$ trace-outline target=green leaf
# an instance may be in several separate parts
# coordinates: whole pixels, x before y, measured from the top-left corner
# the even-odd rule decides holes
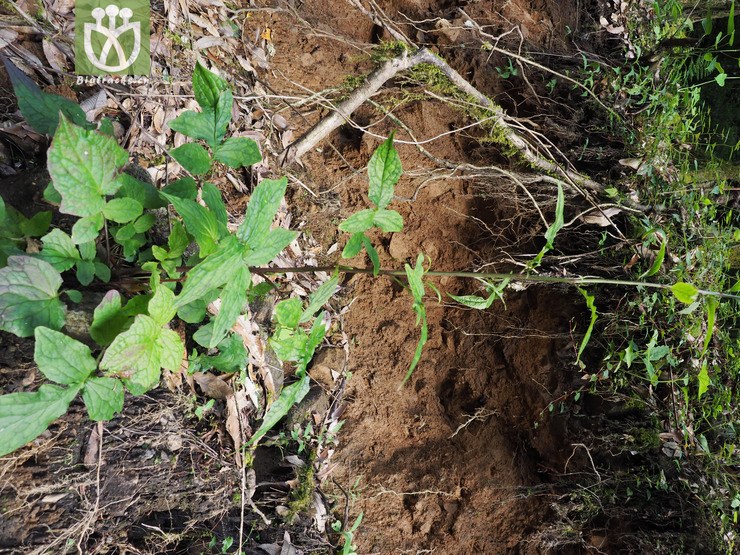
[[[715,297],[710,296],[706,298],[707,310],[707,325],[701,356],[704,356],[708,349],[714,330],[716,318],[716,312],[719,302]]]
[[[40,237],[47,233],[52,219],[52,213],[48,211],[44,211],[36,214],[31,218],[21,222],[20,229],[24,236],[29,237]]]
[[[74,303],[75,303],[79,304],[82,300],[82,294],[80,291],[69,289],[62,291],[63,295],[64,294]]]
[[[640,279],[653,276],[659,271],[662,265],[666,252],[667,238],[663,238],[660,245],[658,254],[657,254],[653,263],[650,269],[649,269],[641,275],[640,274]]]
[[[27,76],[11,62],[7,58],[3,59],[16,96],[18,100],[18,106],[23,116],[34,130],[42,134],[53,135],[57,127],[60,112],[80,126],[90,127],[84,112],[79,105],[68,99],[58,95],[44,92]]]
[[[202,185],[202,198],[209,210],[213,213],[217,220],[222,231],[222,235],[227,234],[228,216],[222,197],[221,193],[217,187],[211,183],[207,182]]]
[[[113,231],[113,235],[115,239],[119,244],[123,244],[127,241],[131,240],[136,234],[135,226],[131,222]]]
[[[289,410],[303,399],[310,389],[309,376],[305,374],[300,380],[288,386],[283,388],[277,400],[274,401],[267,411],[260,426],[246,445],[248,448],[253,446],[279,422],[282,418],[288,414]]]
[[[57,270],[61,272],[71,269],[80,258],[78,251],[70,236],[56,228],[40,239],[44,246],[39,256],[43,259],[48,262]]]
[[[21,337],[31,337],[36,327],[44,326],[57,330],[64,326],[65,308],[58,296],[58,290],[62,283],[61,275],[52,265],[43,260],[26,256],[10,256],[7,261],[7,267],[0,269],[0,329],[7,331]]]
[[[590,294],[584,289],[579,289],[585,300],[587,307],[590,311],[590,319],[588,327],[581,342],[578,350],[576,363],[580,363],[580,358],[590,340],[597,317],[597,309],[594,302],[595,296]]]
[[[701,398],[708,390],[709,386],[711,382],[708,373],[708,369],[707,360],[703,361],[701,369],[697,377],[699,385],[698,390],[698,394],[697,399],[701,399]]]
[[[178,336],[171,331],[162,329],[155,320],[145,315],[139,314],[135,319],[130,328],[117,336],[106,351],[100,364],[101,369],[106,370],[109,376],[113,376],[121,378],[129,391],[135,395],[140,395],[155,387],[159,382],[161,369],[164,364],[171,366],[172,359],[177,357],[172,353],[179,348],[180,357],[185,352]],[[171,338],[173,333],[176,339]]]
[[[232,328],[243,309],[247,298],[247,291],[251,282],[251,275],[247,266],[242,266],[227,283],[223,290],[221,297],[221,309],[213,320],[212,334],[208,346],[210,349],[216,347],[224,338],[230,329]]]
[[[96,244],[93,240],[89,242],[85,242],[78,245],[78,249],[82,260],[95,260],[96,254]]]
[[[384,232],[398,232],[402,230],[403,226],[403,218],[396,210],[379,209],[374,216],[373,224],[378,227]]]
[[[421,332],[419,341],[417,344],[411,364],[403,380],[401,386],[405,385],[412,375],[421,358],[423,352],[423,348],[428,339],[428,327],[425,308],[423,305],[418,305],[414,308],[417,313],[417,321],[420,321],[421,325]]]
[[[61,196],[54,186],[51,181],[46,187],[43,192],[43,199],[52,204],[57,206],[63,201]]]
[[[120,185],[115,176],[128,160],[128,153],[118,145],[114,139],[100,134],[94,131],[87,131],[70,123],[66,118],[61,117],[58,129],[50,147],[47,158],[48,169],[55,187],[62,197],[60,212],[82,217],[95,215],[103,209],[105,195],[114,195]]]
[[[178,213],[182,218],[187,231],[194,237],[199,247],[201,257],[205,258],[216,249],[217,245],[225,230],[222,229],[215,215],[205,207],[193,201],[180,198],[172,195],[163,194],[173,205]]]
[[[330,279],[328,280],[309,296],[309,303],[308,305],[300,317],[300,323],[308,322],[314,315],[317,312],[331,299],[335,292],[339,281],[339,275],[335,275]]]
[[[119,292],[115,290],[108,291],[94,311],[92,323],[90,327],[90,334],[94,341],[102,346],[109,345],[115,338],[119,334],[126,328],[132,318],[123,311],[121,297]]]
[[[722,87],[725,85],[725,82],[727,78],[727,74],[723,72],[716,75],[715,75],[714,79],[719,86]]]
[[[23,446],[44,432],[53,421],[65,414],[71,402],[77,395],[79,388],[75,387],[64,388],[54,385],[45,384],[41,386],[37,392],[29,393],[25,392],[9,394],[0,396],[0,456],[4,456]]]
[[[180,337],[175,331],[168,329],[162,329],[159,340],[162,348],[161,366],[171,371],[175,371],[179,369],[181,363],[185,352],[184,346]]]
[[[94,241],[97,237],[104,224],[104,217],[102,212],[88,217],[84,217],[76,221],[72,228],[72,241],[77,245]]]
[[[197,102],[203,109],[210,108],[215,108],[221,93],[229,89],[228,83],[223,79],[207,69],[198,61],[194,70],[192,79],[193,85],[193,91]]]
[[[552,225],[549,226],[545,234],[545,238],[547,242],[548,250],[553,248],[555,239],[557,234],[562,228],[564,224],[564,194],[562,186],[558,183],[558,188],[555,215],[555,220]]]
[[[373,268],[373,274],[376,278],[379,273],[380,269],[380,263],[379,256],[376,250],[368,237],[362,234],[361,240],[367,252],[372,264]]]
[[[146,213],[137,218],[133,223],[133,228],[136,233],[143,233],[149,230],[153,227],[156,222],[156,216],[150,213]]]
[[[359,232],[352,235],[343,250],[342,255],[343,258],[352,258],[358,254],[361,250],[363,245],[363,241],[364,233]]]
[[[214,289],[223,285],[232,278],[233,274],[243,266],[242,253],[243,248],[239,241],[233,236],[227,236],[218,246],[216,250],[188,272],[186,281],[180,294],[176,299],[175,306],[180,308],[194,301]]]
[[[214,158],[218,161],[223,163],[235,169],[243,167],[248,167],[261,161],[262,157],[258,145],[254,140],[243,137],[232,137],[227,139],[221,144],[214,148]]]
[[[124,224],[132,221],[139,217],[143,211],[143,205],[136,200],[129,198],[114,198],[106,203],[103,209],[103,214],[105,218],[111,221]]]
[[[263,238],[267,235],[284,196],[287,186],[287,178],[283,177],[279,180],[272,180],[266,179],[260,182],[255,189],[249,201],[244,221],[238,229],[237,234],[238,238],[254,248],[254,245],[263,244]]]
[[[305,345],[298,357],[296,367],[296,375],[300,377],[304,376],[308,365],[312,359],[316,349],[324,338],[327,330],[324,324],[324,312],[320,312],[315,320]]]
[[[215,150],[219,146],[227,130],[229,122],[231,121],[233,102],[233,96],[230,90],[225,90],[219,96],[214,115],[214,140],[208,144]]]
[[[148,311],[150,316],[159,326],[163,326],[169,323],[174,317],[176,313],[175,303],[175,295],[171,290],[164,286],[160,285],[156,290],[155,294],[149,302],[148,307]]]
[[[283,361],[297,361],[305,349],[309,338],[305,331],[300,328],[291,328],[284,326],[278,326],[277,330],[269,340],[269,344],[278,358]]]
[[[169,127],[173,130],[197,140],[206,140],[212,147],[215,137],[214,117],[213,109],[209,113],[201,112],[200,113],[188,110],[184,112],[168,123]]]
[[[94,262],[87,260],[81,260],[76,263],[76,277],[78,281],[81,285],[86,286],[90,284],[93,280],[95,275],[95,267]]]
[[[212,367],[222,372],[235,372],[240,370],[246,368],[248,361],[248,352],[240,336],[232,334],[218,344],[219,353],[211,357],[204,357]]]
[[[402,170],[400,158],[393,144],[394,133],[392,132],[386,141],[377,148],[371,158],[368,165],[369,187],[369,199],[379,208],[384,208],[391,202],[394,192],[394,186],[402,174]]]
[[[279,302],[275,306],[274,312],[277,322],[282,326],[289,328],[296,328],[300,322],[303,311],[303,306],[301,301],[298,297],[293,297]]]
[[[448,294],[452,299],[465,306],[478,310],[485,310],[489,308],[497,298],[503,300],[503,291],[507,286],[510,280],[505,278],[495,285],[491,283],[486,282],[490,294],[487,299],[476,295],[469,295],[459,296]]]
[[[124,390],[123,385],[120,380],[114,378],[100,377],[93,377],[85,382],[83,393],[83,399],[85,403],[90,420],[97,421],[106,421],[112,419],[114,415],[122,410],[124,401]]]
[[[116,176],[120,186],[115,196],[118,198],[129,198],[137,201],[146,209],[155,209],[165,207],[168,203],[160,196],[159,191],[153,184],[143,181],[137,179],[125,171]]]
[[[244,258],[244,264],[251,266],[259,266],[270,262],[292,242],[298,236],[298,232],[279,227],[270,231],[261,237],[253,239],[253,250],[247,252]]]
[[[45,327],[37,327],[35,331],[35,341],[34,359],[39,369],[47,379],[63,385],[69,385],[82,383],[97,368],[97,364],[88,347],[64,334]]]
[[[690,304],[696,300],[698,293],[697,288],[690,284],[682,282],[678,282],[670,288],[675,297],[681,302],[686,304]]]
[[[182,199],[195,200],[198,194],[197,184],[192,177],[186,176],[175,181],[162,188],[161,193],[177,197]]]
[[[211,158],[209,153],[200,145],[196,143],[187,143],[170,151],[170,155],[187,171],[195,175],[201,175],[206,173],[210,170],[211,164]]]
[[[357,233],[363,232],[369,229],[373,226],[374,221],[377,210],[373,209],[364,209],[352,215],[341,223],[338,225],[339,230],[354,234]]]
[[[420,304],[423,300],[424,292],[424,287],[422,279],[424,274],[423,262],[424,258],[423,254],[419,254],[414,268],[412,269],[409,264],[405,264],[405,270],[414,301]]]

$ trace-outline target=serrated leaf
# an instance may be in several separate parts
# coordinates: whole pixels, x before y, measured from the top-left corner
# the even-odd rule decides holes
[[[89,348],[85,345],[64,334],[45,327],[37,327],[35,331],[35,337],[34,360],[46,378],[59,384],[69,385],[82,383],[97,368],[97,364]]]
[[[373,220],[373,224],[378,227],[384,232],[398,232],[402,230],[403,226],[403,218],[396,210],[379,209],[375,214]]]
[[[373,226],[374,219],[377,212],[375,209],[364,209],[354,214],[339,224],[338,229],[353,234],[363,232],[369,229]]]
[[[48,262],[57,270],[61,272],[71,269],[80,258],[78,251],[70,236],[56,228],[40,239],[43,244],[43,248],[39,256],[43,259]]]
[[[368,165],[369,187],[369,198],[379,208],[385,208],[392,200],[394,192],[394,186],[402,174],[402,170],[400,158],[393,144],[394,133],[391,133],[387,140],[376,149],[371,158]]]
[[[71,237],[73,242],[78,245],[83,243],[87,243],[95,240],[104,225],[104,217],[102,213],[98,213],[91,216],[81,218],[75,222],[72,228],[72,233]]]
[[[206,361],[212,367],[222,372],[236,372],[246,367],[248,362],[248,352],[240,336],[233,334],[222,341],[218,346],[219,353],[211,357],[205,357]]]
[[[223,163],[235,169],[243,167],[248,167],[261,161],[262,157],[258,145],[254,140],[244,137],[232,137],[226,139],[223,143],[214,148],[214,158],[218,161]]]
[[[321,343],[326,333],[327,329],[324,323],[324,318],[325,312],[320,312],[313,324],[306,343],[296,362],[296,375],[300,377],[304,376],[306,370],[308,365],[312,359],[316,349]]]
[[[157,188],[151,183],[139,180],[124,171],[117,176],[118,181],[120,186],[115,196],[118,198],[130,198],[136,200],[146,209],[155,209],[165,207],[168,203],[161,197]]]
[[[361,251],[363,243],[363,239],[364,233],[359,232],[352,235],[342,251],[342,258],[352,258],[357,255]]]
[[[170,151],[171,156],[187,171],[195,175],[201,175],[206,173],[210,170],[211,164],[211,158],[209,153],[200,145],[196,143],[187,143]]]
[[[284,326],[278,326],[277,331],[269,338],[269,343],[277,357],[283,361],[297,361],[300,357],[305,348],[308,341],[308,336],[304,330],[300,328],[291,328]]]
[[[280,302],[275,305],[274,313],[277,321],[280,325],[289,328],[296,328],[300,322],[303,311],[303,305],[300,299],[295,297],[280,301]]]
[[[298,236],[298,232],[293,231],[283,228],[277,228],[270,231],[262,237],[253,240],[254,245],[252,250],[247,252],[244,258],[244,263],[249,266],[259,266],[270,262],[279,254]]]
[[[22,337],[31,337],[36,327],[45,326],[58,331],[64,324],[65,309],[58,297],[58,290],[62,283],[61,275],[52,265],[43,260],[26,256],[9,256],[6,268],[0,269],[0,329]]]
[[[244,264],[242,257],[243,245],[233,236],[227,236],[218,246],[216,250],[188,272],[184,286],[180,294],[176,299],[175,306],[179,308],[192,302],[209,292],[225,284]]]
[[[303,399],[310,389],[309,376],[305,374],[300,380],[290,385],[283,388],[277,400],[274,401],[267,411],[260,426],[250,439],[246,446],[248,448],[253,446],[279,422],[282,418],[288,414],[289,410]]]
[[[120,244],[124,244],[124,242],[131,240],[136,234],[135,226],[131,222],[114,230],[113,235],[116,241]]]
[[[132,221],[139,217],[143,211],[143,205],[136,200],[129,198],[114,198],[107,202],[103,208],[103,214],[106,219],[118,223],[124,224]]]
[[[287,186],[287,178],[283,177],[279,180],[272,180],[266,179],[260,182],[255,189],[249,201],[244,221],[237,230],[237,237],[252,247],[263,242],[263,238],[269,231],[273,221],[283,199]]]
[[[80,106],[74,102],[59,95],[43,92],[34,81],[27,76],[8,59],[3,57],[4,62],[16,96],[18,100],[18,106],[23,116],[32,128],[39,133],[53,135],[57,127],[60,112],[80,126],[90,127],[84,112]]]
[[[90,420],[97,421],[106,421],[112,419],[114,415],[118,413],[122,410],[124,401],[124,388],[122,383],[119,379],[104,377],[92,377],[85,382],[82,395],[85,403]]]
[[[102,346],[108,345],[114,340],[117,335],[123,331],[130,321],[132,317],[125,313],[122,307],[121,296],[119,292],[115,290],[108,291],[94,311],[92,323],[90,327],[90,334],[94,341]]]
[[[118,335],[107,349],[100,364],[100,368],[107,371],[108,376],[121,378],[129,391],[135,395],[140,395],[159,385],[163,348],[162,340],[164,330],[149,316],[138,314],[129,329]]]
[[[698,294],[697,288],[690,284],[682,282],[678,282],[670,288],[674,296],[681,302],[685,304],[690,304],[694,302]]]
[[[36,214],[31,219],[25,219],[20,224],[20,229],[25,237],[40,237],[47,233],[52,219],[52,213],[48,211],[44,211]]]
[[[95,215],[103,209],[105,195],[114,195],[120,185],[115,176],[128,160],[128,153],[118,145],[113,138],[91,131],[87,131],[71,123],[62,116],[57,131],[47,155],[47,165],[55,187],[62,197],[60,212],[82,217]]]
[[[160,363],[162,367],[174,372],[180,367],[185,351],[184,346],[180,337],[175,331],[168,329],[162,329],[159,339],[162,349],[162,353]]]
[[[192,177],[186,176],[175,181],[162,188],[161,193],[178,197],[183,199],[194,200],[197,198],[198,193],[197,184]]]
[[[373,267],[373,276],[377,277],[379,273],[380,269],[380,263],[379,256],[377,251],[368,237],[362,234],[361,240],[367,252]]]
[[[0,396],[0,456],[4,456],[23,446],[44,432],[53,421],[65,414],[71,402],[79,391],[78,387],[63,388],[55,385],[43,384],[37,392],[29,393],[25,392],[8,394]]]
[[[339,275],[335,275],[330,279],[328,280],[309,296],[309,303],[308,305],[300,317],[300,323],[308,322],[314,315],[317,312],[331,299],[335,292],[339,281]]]
[[[247,291],[251,282],[251,275],[247,266],[242,266],[226,284],[221,295],[221,309],[213,320],[213,326],[210,339],[208,342],[208,348],[214,348],[222,341],[230,329],[232,328],[243,309],[247,298]]]
[[[183,220],[186,230],[195,238],[200,250],[200,255],[203,259],[215,250],[221,237],[224,232],[214,214],[205,207],[193,201],[180,198],[172,195],[164,194],[165,197],[172,203],[176,210]]]
[[[215,108],[221,93],[229,89],[228,83],[223,79],[207,69],[198,61],[194,70],[192,79],[193,85],[193,92],[198,103],[203,108]]]
[[[148,307],[148,311],[150,316],[158,325],[163,326],[171,321],[176,313],[175,302],[175,295],[171,290],[164,286],[160,285],[156,290],[155,294],[149,302]]]
[[[219,224],[223,234],[227,234],[228,215],[222,197],[221,193],[217,187],[211,183],[207,182],[202,185],[202,198],[208,208],[214,215]]]

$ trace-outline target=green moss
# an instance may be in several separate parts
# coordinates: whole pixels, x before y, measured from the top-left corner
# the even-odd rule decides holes
[[[370,58],[374,63],[384,62],[397,57],[403,53],[408,51],[408,46],[404,43],[400,41],[383,41],[372,49]]]
[[[298,478],[299,484],[291,493],[291,499],[289,503],[289,512],[287,518],[288,523],[292,522],[302,513],[307,512],[311,505],[312,501],[313,493],[316,489],[314,463],[315,457],[315,452],[312,452],[305,466],[298,470]]]

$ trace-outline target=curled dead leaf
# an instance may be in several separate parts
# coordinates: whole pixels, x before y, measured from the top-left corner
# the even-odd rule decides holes
[[[217,399],[226,399],[234,395],[232,388],[219,377],[209,373],[203,373],[197,372],[192,374],[192,377],[202,390],[204,395],[210,398]]]

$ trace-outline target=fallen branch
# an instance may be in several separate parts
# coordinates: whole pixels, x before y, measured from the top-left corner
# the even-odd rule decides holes
[[[278,158],[279,165],[287,165],[302,157],[333,131],[350,120],[352,113],[375,94],[388,81],[401,72],[423,63],[430,64],[442,71],[451,82],[463,92],[471,96],[482,107],[490,111],[497,127],[501,130],[505,139],[520,152],[524,159],[533,167],[545,173],[561,175],[573,185],[602,193],[604,186],[576,172],[562,168],[556,163],[541,156],[528,141],[513,129],[507,122],[508,117],[503,110],[475,88],[443,60],[426,49],[422,49],[413,54],[406,52],[386,62],[368,76],[363,85],[351,93],[349,97],[337,105],[331,114],[317,123],[306,133],[282,152]]]

